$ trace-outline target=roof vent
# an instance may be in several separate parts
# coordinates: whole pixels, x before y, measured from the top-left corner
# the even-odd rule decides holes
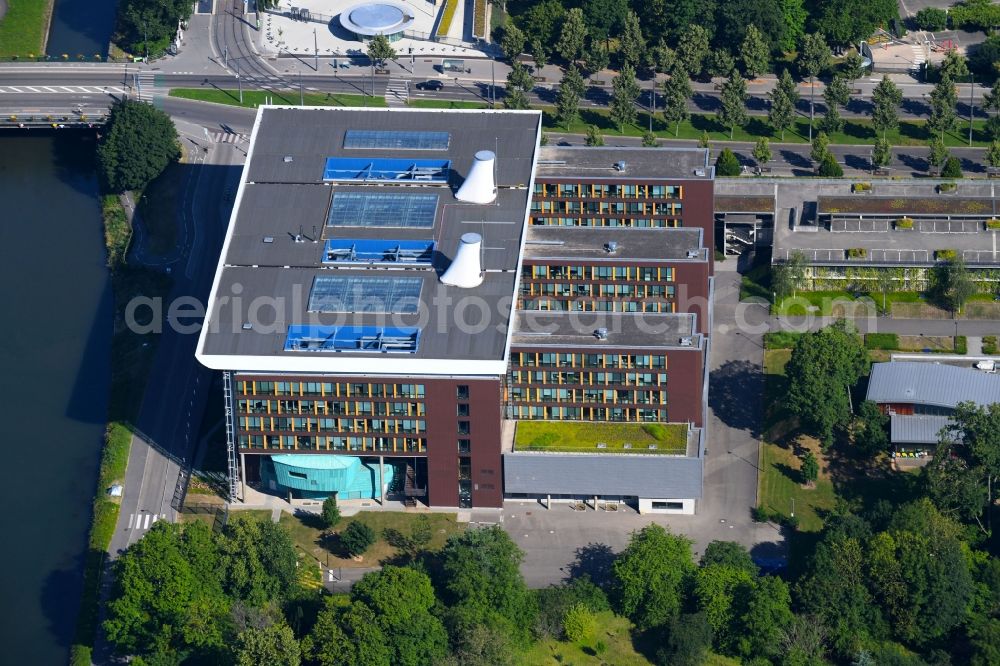
[[[618,243],[615,241],[608,241],[604,246],[605,251],[609,253],[615,253],[618,248]]]
[[[482,237],[476,233],[467,233],[462,235],[461,240],[454,257],[448,269],[441,275],[440,280],[442,284],[464,288],[472,288],[480,285],[483,280],[483,273],[481,263],[481,257]]]
[[[497,194],[494,176],[495,160],[495,152],[483,150],[476,153],[467,177],[455,196],[460,201],[478,204],[487,204],[495,201]]]
[[[242,324],[242,330],[251,330],[253,326],[251,322],[246,322]]]
[[[291,155],[287,155],[283,157],[283,162],[285,163],[289,163],[293,162],[293,158]]]
[[[685,336],[680,338],[680,346],[685,347],[689,347],[693,346],[693,338],[689,336]]]
[[[688,259],[694,259],[699,257],[700,253],[700,251],[696,249],[688,249],[686,255]]]
[[[624,160],[620,160],[615,163],[614,167],[616,171],[623,172],[626,170],[627,165]]]
[[[594,336],[599,340],[608,340],[608,328],[599,328],[594,331]]]
[[[705,177],[706,173],[705,169],[701,168],[698,168],[694,170],[694,175],[697,177]]]
[[[268,244],[270,244],[274,242],[274,237],[272,236],[264,236],[263,239],[263,243]]]

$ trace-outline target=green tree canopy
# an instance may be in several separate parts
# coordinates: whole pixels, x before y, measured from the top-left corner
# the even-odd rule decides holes
[[[712,629],[704,613],[694,613],[692,614],[683,614],[671,620],[667,626],[667,636],[664,647],[659,651],[658,658],[660,664],[674,666],[703,666],[713,643],[713,634]]]
[[[376,541],[376,535],[374,531],[370,526],[363,522],[358,520],[353,520],[340,535],[340,543],[349,555],[357,557],[364,554]]]
[[[759,31],[769,50],[783,40],[785,26],[779,0],[728,0],[717,3],[715,41],[716,46],[726,46],[733,48],[743,43],[749,28],[752,24]]]
[[[744,74],[749,78],[753,79],[769,70],[771,49],[764,37],[753,23],[747,27],[745,36],[740,49],[740,55],[743,65]]]
[[[762,576],[755,580],[742,612],[742,616],[738,619],[739,627],[736,631],[738,653],[745,658],[776,660],[782,652],[782,637],[794,620],[791,608],[791,598],[788,586],[783,580],[774,576]]]
[[[941,171],[941,176],[944,178],[963,178],[960,159],[954,156],[948,156]]]
[[[797,63],[802,73],[814,80],[829,64],[831,56],[831,51],[824,35],[820,32],[804,34],[802,38],[801,47]]]
[[[829,153],[829,139],[825,132],[821,131],[813,138],[811,146],[810,158],[818,164],[822,163]]]
[[[885,74],[880,82],[873,91],[872,99],[873,103],[872,120],[873,127],[885,137],[886,132],[898,128],[898,109],[902,101],[902,92]]]
[[[680,123],[689,118],[690,114],[687,108],[687,104],[693,93],[691,83],[687,73],[681,66],[675,65],[668,78],[663,85],[663,96],[664,100],[663,117],[666,122],[674,125],[676,137],[678,135]]]
[[[785,131],[793,125],[795,117],[795,105],[798,99],[798,92],[789,72],[786,68],[780,76],[776,85],[769,93],[770,101],[770,107],[768,113],[768,121],[780,134],[783,141],[785,135]]]
[[[626,13],[623,30],[619,43],[619,55],[623,64],[635,69],[643,66],[647,57],[647,46],[638,17],[631,9]]]
[[[303,640],[303,653],[322,666],[390,666],[392,657],[389,641],[381,629],[374,612],[362,603],[352,603],[346,608],[340,607],[334,597],[326,597],[324,608],[319,612],[311,633]]]
[[[641,93],[635,77],[635,71],[631,65],[627,63],[621,67],[620,73],[612,80],[612,96],[610,113],[613,120],[619,129],[619,133],[624,133],[624,128],[628,125],[635,124],[638,112],[635,105],[635,101]]]
[[[241,632],[237,638],[236,655],[236,666],[258,666],[264,664],[271,666],[298,666],[301,662],[300,646],[288,624],[281,623],[259,628],[251,627]]]
[[[847,47],[871,36],[877,27],[888,28],[892,20],[898,18],[898,6],[896,0],[826,0],[821,3],[817,3],[812,17],[814,28],[828,37],[831,43],[838,46]]]
[[[587,35],[587,30],[582,9],[578,8],[572,8],[567,13],[564,19],[559,40],[556,46],[557,53],[567,61],[572,62],[581,56]]]
[[[260,521],[237,513],[230,518],[223,532],[225,538],[222,542],[222,566],[224,573],[224,587],[229,595],[236,599],[245,601],[254,606],[262,606],[269,602],[284,598],[296,579],[297,559],[293,543],[287,531],[275,523]]]
[[[740,629],[737,625],[737,621],[746,610],[746,602],[753,587],[755,574],[743,568],[711,563],[696,570],[694,581],[694,597],[699,611],[703,612],[709,625],[713,631],[717,644],[723,652],[731,653],[735,651],[740,634]]]
[[[591,76],[608,67],[610,57],[606,47],[603,42],[597,41],[591,41],[591,43],[584,53],[583,57],[586,70]]]
[[[741,166],[739,160],[733,152],[727,146],[720,151],[715,164],[717,176],[728,177],[738,176],[741,172]]]
[[[817,170],[817,174],[822,177],[833,178],[837,178],[842,177],[844,173],[842,167],[832,153],[828,151],[825,155]]]
[[[178,24],[189,19],[193,8],[192,3],[181,0],[123,0],[118,6],[114,42],[138,56],[145,56],[148,49],[150,55],[157,55],[163,52],[175,36]]]
[[[806,482],[813,483],[817,480],[819,469],[819,463],[815,456],[811,450],[807,450],[802,457],[800,469],[802,476]]]
[[[892,157],[891,146],[888,140],[880,137],[874,143],[871,154],[873,166],[877,168],[887,167],[891,163]]]
[[[661,625],[675,618],[681,610],[684,581],[695,569],[691,551],[691,541],[685,537],[674,535],[658,525],[650,525],[633,533],[628,546],[616,559],[613,565],[615,584],[615,596],[618,608],[642,629]]]
[[[585,139],[585,145],[589,147],[599,147],[604,145],[603,135],[600,132],[599,128],[595,125],[588,125],[586,130]]]
[[[513,22],[509,21],[503,26],[503,30],[500,45],[505,58],[513,62],[523,51],[526,42],[526,38],[523,32]]]
[[[943,433],[930,468],[934,470],[951,459],[962,464],[961,469],[964,475],[978,491],[970,495],[978,500],[962,505],[943,506],[946,508],[958,508],[960,516],[966,520],[978,520],[993,502],[993,487],[1000,470],[1000,404],[980,406],[964,401],[957,406],[952,417],[953,426]],[[951,269],[953,275],[944,278],[957,291],[963,290],[958,285],[968,278],[960,276],[963,267],[957,266],[958,259]],[[964,289],[972,291],[967,285]]]
[[[629,0],[584,0],[582,7],[584,18],[589,34],[597,41],[602,42],[606,40],[612,35],[620,34],[623,28],[626,16],[629,10]]]
[[[333,528],[339,523],[341,516],[339,508],[337,504],[336,494],[327,497],[323,502],[321,514],[322,521],[326,528]]]
[[[745,547],[737,542],[714,540],[708,544],[699,563],[702,568],[712,565],[721,565],[746,571],[755,577],[757,573],[757,569],[750,554]]]
[[[866,369],[868,356],[858,335],[843,319],[820,330],[806,333],[797,340],[785,371],[790,380],[785,403],[789,410],[798,416],[805,427],[827,444],[832,442],[834,428],[848,424],[851,415],[849,391]]]
[[[931,91],[930,98],[931,113],[927,123],[927,129],[940,135],[955,128],[957,124],[957,117],[956,106],[958,101],[955,83],[946,73]]]
[[[172,120],[168,115],[148,104],[130,100],[121,100],[112,105],[105,131],[97,147],[98,173],[106,190],[115,194],[130,190],[142,190],[180,156],[177,133]]]
[[[948,17],[946,10],[938,7],[925,7],[916,12],[914,19],[916,24],[919,29],[934,32],[943,30],[947,27]]]
[[[776,265],[772,270],[771,286],[775,294],[779,298],[795,294],[803,285],[807,268],[805,255],[798,251],[792,251],[784,261]]]
[[[864,61],[860,55],[856,50],[851,50],[844,58],[841,64],[840,72],[847,81],[851,83],[864,76],[866,69]]]
[[[860,428],[855,430],[854,443],[856,447],[866,455],[870,456],[887,451],[890,443],[888,431],[889,417],[881,411],[876,403],[867,400],[860,403],[859,412]]]
[[[705,63],[705,69],[710,77],[725,77],[736,68],[736,62],[733,56],[727,48],[716,48],[711,51],[708,56]]]
[[[992,167],[1000,167],[1000,140],[993,140],[987,147],[984,156],[986,163]]]
[[[390,43],[388,38],[383,34],[377,34],[368,42],[367,51],[367,55],[377,68],[384,68],[385,64],[388,60],[393,60],[397,57],[397,53]]]
[[[683,66],[689,77],[694,78],[700,75],[704,67],[704,63],[710,51],[710,37],[706,28],[700,24],[691,24],[685,28],[676,49],[678,62]]]
[[[746,107],[746,100],[747,94],[745,81],[739,73],[734,70],[721,88],[721,106],[717,116],[719,122],[730,129],[730,139],[733,139],[735,127],[744,127],[749,121],[749,116]]]
[[[767,137],[761,137],[755,144],[752,154],[758,165],[762,167],[772,159],[772,154]]]

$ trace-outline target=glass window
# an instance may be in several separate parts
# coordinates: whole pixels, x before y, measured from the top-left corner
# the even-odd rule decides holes
[[[458,400],[469,400],[469,385],[458,385],[456,393]]]
[[[471,452],[471,439],[458,439],[458,452],[461,454],[467,454]]]
[[[469,404],[462,403],[457,405],[457,415],[460,417],[468,417],[470,412]]]
[[[471,430],[469,421],[463,421],[458,421],[458,434],[465,435],[470,434]]]

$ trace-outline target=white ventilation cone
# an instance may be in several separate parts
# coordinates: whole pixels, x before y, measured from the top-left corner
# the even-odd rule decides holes
[[[480,285],[483,280],[483,275],[481,263],[481,255],[482,237],[476,233],[467,233],[462,235],[461,241],[451,264],[445,272],[441,275],[440,280],[442,284],[463,288],[472,288]]]
[[[495,155],[492,151],[484,150],[477,152],[467,177],[455,196],[460,201],[478,204],[485,204],[492,203],[496,198],[496,185],[494,181]]]

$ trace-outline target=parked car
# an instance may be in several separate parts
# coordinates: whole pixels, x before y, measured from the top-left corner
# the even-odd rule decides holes
[[[428,80],[416,84],[416,89],[420,90],[439,91],[444,88],[444,83],[439,80]]]
[[[975,367],[980,370],[990,373],[996,372],[996,365],[995,361],[991,360],[981,360],[976,363]]]

